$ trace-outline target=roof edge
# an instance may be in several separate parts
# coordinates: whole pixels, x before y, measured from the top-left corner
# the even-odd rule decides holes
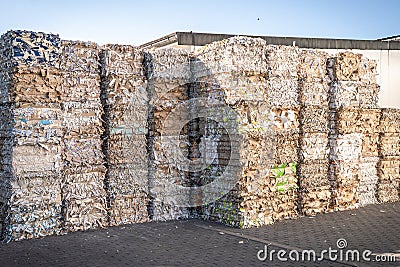
[[[164,46],[177,42],[178,38],[177,37],[177,32],[176,32],[169,34],[154,40],[143,44],[138,46],[137,47],[141,49],[151,48],[155,48]]]
[[[332,49],[348,49],[371,50],[400,50],[400,42],[388,39],[389,40],[378,39],[380,40],[368,40],[346,39],[320,38],[296,37],[261,36],[248,35],[204,33],[188,32],[175,32],[170,34],[138,46],[140,48],[158,48],[177,42],[178,45],[182,45],[203,46],[210,43],[236,36],[246,36],[256,38],[261,38],[270,44],[292,46],[290,45],[295,45],[301,48]]]
[[[179,45],[186,45],[203,46],[212,42],[217,41],[236,36],[245,36],[265,39],[269,44],[282,45],[295,45],[301,48],[333,49],[349,49],[372,50],[400,50],[400,41],[394,41],[367,40],[347,39],[319,38],[295,37],[260,36],[248,35],[220,34],[203,33],[185,32],[176,32]]]

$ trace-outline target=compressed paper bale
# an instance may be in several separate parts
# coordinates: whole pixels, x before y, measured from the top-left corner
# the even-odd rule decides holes
[[[299,118],[300,128],[302,132],[307,133],[328,133],[328,120],[329,110],[325,108],[311,107],[310,107],[305,106],[300,108],[299,114]]]
[[[308,107],[310,106],[314,106],[324,108],[328,108],[329,100],[329,86],[327,82],[306,82],[300,81],[298,87],[299,85],[299,103],[304,106]]]
[[[161,49],[145,52],[144,59],[144,66],[147,70],[147,76],[148,80],[156,79],[175,80],[180,80],[189,81],[191,77],[190,66],[190,56],[188,52],[184,50],[180,49],[170,48]]]
[[[162,190],[166,188],[166,183],[170,183],[178,185],[182,185],[185,186],[189,184],[187,171],[180,169],[178,165],[174,164],[162,163],[157,165],[150,171],[152,176],[151,178],[154,183],[154,187],[157,187],[158,192],[163,192]],[[170,193],[174,194],[177,192],[172,192]]]
[[[106,193],[104,189],[105,172],[90,172],[90,169],[79,173],[68,173],[64,174],[64,178],[62,190],[63,194],[64,224],[64,228],[69,231],[86,230],[90,228],[102,227],[106,225],[106,218],[107,214],[106,205]]]
[[[89,100],[98,100],[100,97],[100,78],[98,73],[74,72],[62,71],[62,98],[64,102],[66,101],[85,102]]]
[[[17,146],[13,148],[11,162],[7,163],[6,162],[3,164],[9,164],[12,168],[14,177],[28,178],[29,177],[44,177],[61,172],[62,163],[61,158],[62,147],[58,146],[47,146],[43,145],[41,146]]]
[[[154,159],[157,164],[178,164],[176,165],[184,164],[185,161],[187,161],[187,156],[189,152],[188,142],[188,138],[185,134],[180,136],[171,136],[155,137],[153,142],[154,150]]]
[[[359,83],[352,81],[337,81],[331,83],[330,88],[330,95],[331,95],[329,104],[330,108],[338,108],[345,107],[343,108],[354,107],[358,107],[360,102],[359,89]]]
[[[335,208],[338,210],[348,210],[358,208],[360,204],[359,203],[359,198],[357,192],[356,193],[357,186],[355,185],[356,186],[341,187],[336,190],[335,201]]]
[[[110,134],[136,135],[146,134],[148,131],[148,106],[124,105],[126,106],[121,105],[116,107],[105,107],[105,121],[109,129]]]
[[[104,155],[102,151],[102,140],[98,137],[99,138],[65,139],[63,140],[65,148],[63,158],[65,167],[72,168],[81,166],[100,165],[104,163]]]
[[[361,61],[360,74],[360,78],[362,83],[366,85],[375,85],[376,83],[378,73],[377,72],[377,62],[374,60],[369,59],[365,57],[362,57]]]
[[[377,198],[379,203],[392,202],[398,201],[399,199],[399,195],[398,190],[399,184],[397,183],[378,183],[377,188]]]
[[[276,153],[275,162],[280,163],[294,162],[298,162],[299,160],[298,156],[299,142],[299,135],[297,134],[278,134],[276,137]]]
[[[115,226],[124,224],[141,223],[146,222],[149,220],[147,208],[148,202],[148,198],[145,196],[140,196],[136,195],[119,195],[112,199],[110,210],[110,226]]]
[[[333,62],[334,67],[333,67],[331,72],[328,72],[330,77],[333,82],[333,80],[348,81],[359,81],[362,75],[362,54],[357,54],[350,52],[340,52],[333,58]]]
[[[378,179],[377,174],[377,165],[380,159],[377,157],[363,157],[360,159],[358,175],[361,184],[362,183],[366,183],[371,180],[371,183],[375,183]]]
[[[376,191],[377,183],[379,179],[377,173],[377,164],[380,158],[376,157],[366,157],[361,159],[358,172],[359,185],[358,186],[357,191],[359,199],[359,204],[362,206],[370,204],[376,204],[377,202],[376,195]]]
[[[179,116],[179,121],[188,121],[189,115],[188,111],[186,106],[181,106],[185,103],[183,102],[188,99],[187,92],[187,87],[183,86],[174,87],[170,91],[166,91],[161,94],[157,96],[152,97],[150,101],[150,112],[149,114],[150,120],[148,121],[149,125],[149,131],[151,131],[151,135],[156,136],[161,135],[163,132],[164,124],[169,115],[170,117],[172,111],[174,116]],[[148,88],[151,92],[155,92],[156,89],[150,84]]]
[[[269,212],[265,207],[261,207],[259,213],[254,212],[255,215],[251,214],[252,210],[246,207],[248,203],[243,202],[243,199],[240,197],[237,186],[224,196],[212,203],[202,206],[202,210],[201,212],[203,219],[220,222],[224,224],[236,227],[244,228],[248,228],[252,226],[261,225],[265,224],[267,222],[272,223],[272,218],[266,219],[264,218],[268,216]]]
[[[304,133],[300,138],[300,145],[301,147],[300,152],[300,156],[303,161],[310,160],[323,160],[327,159],[329,151],[328,144],[328,133]]]
[[[358,192],[358,197],[360,206],[364,206],[372,204],[377,204],[376,194],[375,192],[371,192],[367,191],[369,192],[359,193]]]
[[[380,86],[376,84],[372,84],[364,85],[363,84],[358,88],[359,96],[359,104],[361,108],[378,108],[378,100],[379,96]]]
[[[107,177],[108,188],[110,196],[126,195],[130,195],[134,193],[144,193],[148,194],[148,178],[147,161],[146,164],[137,165],[131,164],[125,164],[113,165],[108,168]]]
[[[269,77],[277,77],[285,79],[292,77],[297,78],[298,66],[300,62],[299,51],[298,47],[293,46],[269,45],[267,45],[267,55],[268,73]]]
[[[6,97],[0,101],[4,102],[9,101],[17,102],[40,103],[53,103],[60,102],[63,93],[61,89],[61,82],[59,70],[55,68],[41,68],[37,67],[33,68],[27,68],[22,66],[14,69],[12,78],[13,86],[4,97]]]
[[[237,125],[239,132],[245,133],[252,132],[265,132],[269,130],[273,127],[272,120],[279,115],[271,112],[273,112],[265,103],[261,102],[244,102],[239,105],[233,107],[235,113],[237,113],[232,115],[236,117]],[[226,117],[228,121],[228,118],[233,116]],[[278,120],[280,119],[276,118]]]
[[[0,117],[4,123],[0,127],[0,136],[4,138],[12,138],[16,144],[24,145],[32,145],[40,143],[45,144],[60,144],[62,135],[61,128],[61,110],[59,104],[49,105],[42,105],[22,104],[19,103],[15,104],[9,104],[0,106]]]
[[[225,102],[230,105],[235,105],[243,101],[266,101],[266,90],[268,86],[268,81],[264,75],[248,76],[241,75],[240,73],[224,73],[220,74],[217,74],[204,77],[195,78],[196,96],[199,97],[204,97],[217,99]]]
[[[331,150],[330,155],[330,159],[335,160],[344,161],[349,160],[347,161],[358,160],[361,154],[362,142],[362,134],[358,133],[350,133],[352,134],[335,135],[330,137],[329,143]]]
[[[373,157],[378,156],[379,136],[379,134],[364,134],[362,141],[362,148],[361,155],[364,157]]]
[[[342,134],[358,132],[363,133],[378,133],[378,128],[380,120],[381,115],[380,109],[371,109],[349,108],[341,108],[332,111],[330,115],[330,120],[334,120],[333,130],[338,133]]]
[[[377,167],[378,175],[381,181],[390,181],[399,180],[400,178],[400,157],[396,156],[388,156],[384,157],[380,157],[380,161],[378,162]]]
[[[328,179],[328,175],[326,171],[325,173],[317,173],[310,175],[305,175],[301,174],[299,177],[299,182],[301,190],[302,189],[313,189],[321,187],[330,185],[331,183],[332,182]]]
[[[299,106],[299,87],[297,79],[283,79],[274,77],[269,79],[268,82],[265,94],[265,98],[268,104],[269,105],[275,107],[283,107],[290,108]]]
[[[299,131],[299,110],[296,108],[287,108],[278,107],[271,109],[268,115],[269,122],[270,120],[272,124],[272,130],[277,132],[284,133],[298,133]]]
[[[3,228],[2,238],[6,241],[41,237],[49,235],[58,234],[61,232],[61,181],[60,176],[49,175],[45,177],[31,177],[28,179],[22,179],[11,181],[9,189],[2,187],[2,195],[7,190],[8,195],[2,204],[5,212],[2,217],[4,230]]]
[[[325,185],[327,186],[322,186],[314,188],[305,189],[301,189],[299,195],[300,201],[300,205],[302,213],[307,216],[313,216],[319,213],[324,213],[332,211],[331,205],[331,201],[332,193],[329,185]]]
[[[380,139],[380,145],[379,152],[380,150],[380,155],[384,157],[389,156],[400,156],[400,132],[398,133],[382,133]]]
[[[74,102],[66,102],[62,103],[62,108],[63,112],[62,123],[64,134],[64,138],[66,139],[75,138],[73,139],[85,138],[89,138],[93,136],[99,136],[104,132],[103,123],[101,117],[103,113],[103,109],[101,103],[97,100],[98,101]]]
[[[42,32],[23,31],[19,30],[12,30],[4,34],[1,38],[3,41],[5,46],[2,55],[5,55],[8,62],[14,66],[18,65],[35,66],[47,66],[56,67],[59,65],[60,39],[58,35],[42,33]]]
[[[164,202],[154,201],[154,208],[152,212],[153,216],[152,217],[152,221],[166,221],[171,220],[188,219],[190,215],[189,210],[186,208],[178,207],[163,203]]]
[[[329,166],[329,161],[327,157],[324,158],[326,159],[308,160],[304,160],[300,162],[298,166],[298,170],[299,174],[306,176],[311,176],[315,174],[317,175],[320,174],[327,174]]]
[[[60,69],[64,72],[72,72],[76,74],[84,71],[85,75],[89,75],[90,73],[99,75],[100,65],[99,52],[99,48],[97,44],[92,42],[73,41],[61,40],[61,60]]]
[[[176,205],[175,203],[181,203],[187,200],[187,196],[182,192],[182,188],[189,186],[188,173],[178,169],[175,164],[171,165],[158,165],[153,169],[149,169],[150,181],[149,179],[150,189],[150,208],[149,208],[152,220],[157,221],[173,220],[185,218],[188,218],[189,214],[188,208]],[[175,185],[176,186],[171,188],[171,185]]]
[[[239,177],[238,186],[234,188],[224,197],[212,204],[207,206],[209,210],[206,214],[209,214],[212,220],[217,220],[229,225],[244,228],[269,224],[277,220],[290,217],[293,218],[297,216],[297,195],[296,191],[297,185],[297,179],[294,172],[294,165],[288,165],[284,165],[276,166],[276,172],[261,173],[257,170],[251,171],[244,169],[241,177]],[[278,175],[278,169],[281,174]]]
[[[298,74],[298,78],[308,83],[313,84],[320,83],[327,79],[326,72],[326,62],[329,55],[325,52],[319,51],[312,49],[300,49],[299,54]]]
[[[266,41],[260,38],[254,38],[237,36],[208,44],[196,51],[196,56],[198,60],[198,64],[195,65],[195,72],[197,77],[202,77],[217,73],[232,73],[230,72],[244,73],[248,75],[266,74],[269,69],[267,59],[267,49]]]
[[[11,102],[13,99],[12,94],[11,96],[12,88],[12,70],[10,69],[1,69],[0,67],[0,103],[2,103],[2,104]]]
[[[298,166],[299,184],[301,190],[306,189],[310,189],[318,187],[330,185],[329,177],[328,175],[329,163],[327,159],[322,160],[309,160],[301,161]]]
[[[150,96],[149,101],[150,105],[157,105],[158,101],[165,100],[188,100],[188,92],[189,80],[173,80],[163,79],[159,79],[154,79],[149,81],[147,86],[147,90]]]
[[[103,75],[108,76],[109,74],[122,75],[131,75],[144,76],[143,62],[144,58],[143,51],[134,47],[129,45],[124,45],[108,44],[102,47],[102,54]]]
[[[127,74],[123,75],[116,75],[110,74],[105,78],[105,83],[103,86],[103,97],[106,104],[113,107],[123,105],[136,105],[143,106],[147,105],[148,100],[148,96],[146,90],[147,83],[144,79],[144,76],[140,77],[135,76]]]
[[[359,179],[357,173],[358,175],[359,169],[359,160],[355,159],[352,161],[349,160],[345,161],[337,161],[333,163],[331,162],[329,170],[330,173],[333,174],[339,186],[342,185],[349,183],[352,184],[358,181]]]
[[[399,133],[400,131],[400,109],[390,108],[382,108],[381,111],[382,111],[382,115],[379,126],[380,132],[387,133]]]
[[[209,151],[205,156],[202,151],[202,157],[206,156],[206,162],[215,163],[222,167],[229,163],[232,166],[236,166],[239,164],[243,164],[249,169],[256,170],[260,170],[271,167],[274,161],[276,142],[274,138],[258,138],[250,136],[244,136],[243,141],[235,140],[231,140],[227,142],[223,140],[216,140],[217,150],[213,149],[212,141],[208,143]],[[237,150],[240,155],[235,155]],[[233,150],[234,154],[231,154]]]
[[[107,147],[108,159],[109,164],[115,165],[120,164],[134,164],[142,166],[147,169],[147,143],[146,136],[142,135],[132,135],[112,134],[109,138]]]

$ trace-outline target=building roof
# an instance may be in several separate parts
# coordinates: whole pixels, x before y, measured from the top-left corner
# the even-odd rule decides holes
[[[377,40],[381,41],[400,41],[400,35],[396,35],[394,36],[387,37],[379,39]]]
[[[400,35],[376,40],[364,40],[342,39],[316,38],[294,37],[261,36],[242,35],[240,36],[258,37],[266,40],[268,44],[285,45],[295,45],[302,48],[336,49],[349,49],[372,50],[400,50],[400,42],[395,38],[400,38]],[[155,48],[164,47],[170,45],[180,45],[199,46],[203,46],[212,42],[221,40],[238,35],[228,34],[196,33],[194,32],[176,32],[138,46],[141,48]]]

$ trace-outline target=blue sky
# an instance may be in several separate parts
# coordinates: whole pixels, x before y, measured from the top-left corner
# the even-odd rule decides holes
[[[64,39],[94,41],[101,44],[110,43],[131,44],[138,45],[176,31],[185,31],[258,35],[318,37],[362,39],[373,39],[400,34],[400,1],[394,0],[352,0],[332,0],[328,1],[320,0],[297,0],[259,1],[253,0],[241,1],[229,0],[170,1],[152,0],[146,1],[110,0],[106,1],[100,0],[79,1],[73,0],[59,1],[31,0],[0,0],[0,32],[3,33],[10,29],[24,29],[57,33]]]

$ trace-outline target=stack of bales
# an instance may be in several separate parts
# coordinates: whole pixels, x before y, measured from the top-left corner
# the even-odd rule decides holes
[[[237,166],[237,172],[222,175],[233,175],[237,183],[229,193],[215,201],[203,206],[202,216],[208,219],[221,221],[230,225],[245,227],[257,226],[271,223],[284,217],[296,217],[297,203],[295,168],[297,160],[298,135],[297,78],[297,49],[293,47],[267,46],[265,40],[243,37],[234,37],[220,42],[216,42],[206,46],[197,52],[197,62],[194,71],[198,97],[205,97],[218,100],[235,112],[237,129],[226,129],[218,134],[212,134],[214,140],[218,139],[217,161],[213,161],[219,166],[210,165],[215,169],[214,175],[218,176],[228,164]],[[222,126],[209,124],[203,132],[206,134]],[[224,114],[219,114],[224,122]]]
[[[59,62],[60,38],[56,35],[30,32],[26,31],[10,31],[3,35],[0,40],[0,146],[1,154],[0,177],[0,224],[2,238],[6,240],[16,240],[28,238],[34,238],[59,233],[61,229],[61,158],[62,144],[60,95]]]
[[[265,91],[265,100],[268,106],[271,110],[269,117],[271,121],[271,129],[276,142],[272,171],[270,173],[269,178],[271,182],[269,201],[269,205],[272,210],[272,220],[275,221],[285,218],[292,218],[297,216],[298,204],[298,194],[297,167],[299,160],[298,154],[299,146],[299,112],[300,108],[299,97],[298,68],[300,57],[298,48],[293,46],[281,46],[267,45],[268,82]]]
[[[103,48],[101,60],[102,64],[102,100],[105,113],[104,118],[105,133],[104,138],[104,152],[106,156],[107,166],[106,185],[108,196],[108,204],[110,225],[117,225],[131,223],[144,222],[148,220],[148,186],[147,182],[148,174],[148,159],[146,142],[148,110],[148,105],[145,76],[143,70],[143,52],[131,46],[115,45],[108,45]]]
[[[301,105],[300,114],[300,160],[298,170],[299,180],[300,208],[302,213],[306,215],[313,215],[330,210],[331,194],[331,184],[328,178],[329,160],[328,135],[329,131],[328,127],[329,105],[328,93],[329,89],[326,73],[326,63],[328,55],[324,52],[313,50],[301,50],[298,73],[300,92],[299,97],[299,101]]]
[[[178,187],[188,185],[188,173],[184,165],[176,156],[181,155],[188,156],[188,138],[187,125],[163,125],[168,120],[168,116],[174,115],[178,115],[180,121],[184,121],[188,119],[188,110],[181,107],[188,98],[188,92],[191,79],[190,62],[190,57],[187,51],[177,49],[167,48],[146,52],[145,55],[145,69],[148,83],[147,88],[149,102],[148,127],[149,174],[148,179],[150,199],[149,208],[149,215],[152,220],[159,221],[186,218],[189,216],[189,209],[181,206],[175,201],[181,197],[178,191],[175,191],[174,186]],[[173,131],[172,128],[182,128],[182,130]]]
[[[376,64],[364,58],[359,54],[348,52],[343,52],[328,60],[327,69],[331,80],[330,89],[330,115],[329,119],[330,127],[330,176],[334,183],[335,200],[333,204],[336,209],[349,209],[371,203],[375,203],[374,190],[377,180],[376,169],[378,150],[378,126],[381,112],[377,108],[377,97],[379,88],[376,84]]]
[[[106,205],[106,192],[104,188],[104,182],[105,176],[104,155],[102,151],[102,137],[103,131],[102,120],[103,108],[100,99],[99,51],[96,44],[76,41],[62,41],[61,67],[63,99],[62,97],[63,120],[62,119],[64,149],[63,158],[63,204],[64,226],[67,231],[83,230],[98,227],[105,225],[107,216]]]
[[[380,125],[379,127],[381,132],[380,139],[378,171],[378,176],[379,178],[377,188],[377,197],[379,202],[387,202],[398,201],[400,189],[399,185],[400,181],[400,110],[391,108],[382,109]]]

